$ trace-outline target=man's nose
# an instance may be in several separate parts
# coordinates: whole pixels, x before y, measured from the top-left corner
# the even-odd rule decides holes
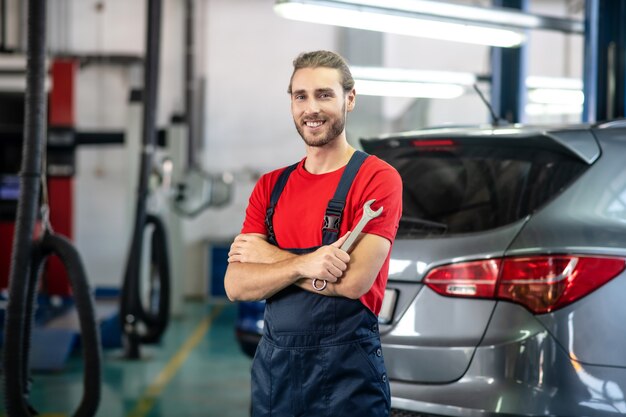
[[[307,100],[305,110],[308,113],[318,113],[320,109],[319,103],[314,98],[310,98],[312,99]]]

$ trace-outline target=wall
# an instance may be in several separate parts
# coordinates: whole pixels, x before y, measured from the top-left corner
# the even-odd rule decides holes
[[[231,172],[235,178],[233,202],[225,208],[211,209],[184,224],[189,272],[184,288],[186,294],[200,294],[205,292],[203,246],[207,241],[228,242],[240,229],[248,197],[258,174],[288,164],[301,158],[303,153],[302,143],[293,126],[286,89],[291,72],[291,61],[301,50],[334,49],[357,60],[358,39],[345,43],[345,29],[285,20],[272,13],[273,0],[197,0],[196,5],[198,28],[197,70],[206,80],[202,140],[204,149],[199,159],[210,173]],[[127,182],[136,175],[128,169],[137,155],[128,155],[123,146],[81,148],[78,153],[78,174],[76,180],[76,239],[85,259],[87,269],[94,285],[119,285],[129,236],[127,202],[130,197]],[[144,39],[144,2],[121,0],[86,2],[82,0],[51,0],[49,4],[71,9],[70,18],[55,17],[65,23],[57,35],[57,50],[142,54]],[[358,97],[356,110],[349,116],[348,131],[356,133],[349,138],[354,144],[359,136],[374,135],[391,130],[417,128],[428,125],[485,123],[488,119],[486,110],[473,92],[454,100],[413,100]],[[78,123],[81,128],[122,128],[126,125],[128,89],[140,79],[140,74],[128,67],[86,67],[80,74],[78,92]],[[454,71],[489,72],[488,48],[392,35],[381,35],[380,62],[387,66]],[[182,109],[182,34],[183,0],[165,0],[162,60],[158,120],[164,126],[172,113]],[[528,74],[580,76],[582,67],[582,40],[553,34],[532,33]],[[542,9],[563,16],[565,12],[563,0],[535,1]],[[383,115],[376,124],[365,113],[359,115],[359,103],[363,109],[380,107]],[[95,9],[97,3],[103,3],[104,9]],[[569,44],[569,53],[565,53],[564,44]]]

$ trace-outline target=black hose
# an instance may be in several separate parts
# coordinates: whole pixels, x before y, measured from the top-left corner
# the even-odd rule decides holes
[[[20,177],[20,196],[18,202],[15,233],[13,243],[11,265],[9,276],[9,300],[6,313],[4,354],[5,404],[8,415],[12,417],[31,415],[22,395],[25,384],[22,365],[24,360],[22,348],[24,337],[24,322],[31,319],[25,310],[28,287],[32,246],[32,239],[39,201],[42,148],[45,142],[46,113],[45,74],[46,0],[29,0],[28,8],[27,82],[25,96],[25,113],[23,150]]]
[[[162,4],[161,0],[148,0],[147,17],[146,54],[144,62],[143,119],[143,144],[140,162],[139,176],[134,226],[129,253],[127,260],[120,302],[120,313],[126,358],[135,359],[140,358],[139,345],[144,338],[139,332],[139,321],[146,318],[140,300],[140,291],[141,255],[143,250],[144,230],[148,223],[147,218],[146,202],[148,194],[149,180],[153,162],[154,150],[156,146],[156,114],[158,91],[159,52]],[[152,334],[150,329],[148,335]]]
[[[20,189],[9,279],[9,300],[6,313],[4,359],[5,406],[9,417],[29,417],[37,413],[26,403],[29,392],[28,369],[28,355],[30,348],[34,303],[37,281],[43,261],[48,254],[55,253],[60,257],[67,270],[76,300],[83,341],[85,369],[84,381],[85,393],[75,416],[89,417],[94,415],[98,407],[100,395],[100,344],[92,300],[83,266],[78,253],[66,239],[46,233],[39,242],[33,243],[31,239],[34,229],[39,201],[42,152],[45,140],[46,115],[45,70],[46,0],[29,0],[28,5],[27,83],[25,101],[24,143],[20,176]]]
[[[138,304],[141,308],[140,318],[147,326],[147,330],[145,334],[141,335],[140,341],[143,343],[158,343],[167,326],[169,321],[170,305],[170,266],[165,225],[161,219],[153,215],[147,215],[147,225],[152,225],[154,229],[152,233],[151,242],[151,250],[150,293],[148,310],[143,309],[143,305],[139,299]]]
[[[84,267],[79,254],[68,239],[62,236],[46,232],[41,239],[34,244],[30,279],[29,304],[34,306],[35,291],[37,280],[43,268],[46,258],[52,255],[58,256],[67,272],[75,301],[81,332],[82,351],[84,368],[83,377],[84,390],[82,399],[73,417],[90,417],[95,415],[100,401],[101,385],[101,346],[92,293],[89,286]],[[23,346],[30,346],[30,326],[26,326],[23,337]],[[24,348],[24,369],[28,369],[28,349]],[[29,312],[32,318],[32,308]]]

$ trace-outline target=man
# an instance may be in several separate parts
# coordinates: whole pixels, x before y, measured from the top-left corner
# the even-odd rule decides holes
[[[382,354],[376,316],[380,310],[388,273],[389,254],[401,213],[401,179],[393,168],[379,159],[355,150],[346,139],[345,124],[347,113],[354,109],[356,93],[350,70],[342,57],[328,50],[300,54],[294,61],[294,68],[288,91],[291,97],[291,110],[295,125],[306,146],[306,157],[297,164],[268,173],[261,177],[251,195],[242,231],[231,246],[225,280],[226,291],[230,300],[266,300],[264,335],[257,349],[252,368],[252,400],[253,416],[373,417],[389,415],[390,395]],[[383,207],[382,214],[369,222],[348,253],[340,248],[361,217],[364,203],[374,198],[373,211]]]

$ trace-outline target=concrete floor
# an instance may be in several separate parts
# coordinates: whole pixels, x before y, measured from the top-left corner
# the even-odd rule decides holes
[[[97,416],[102,417],[126,416],[131,417],[192,417],[197,416],[244,417],[249,415],[250,380],[251,360],[241,352],[234,337],[234,322],[237,308],[233,305],[208,305],[204,303],[186,303],[182,318],[172,320],[160,346],[142,348],[142,360],[136,361],[122,360],[120,350],[108,350],[104,352],[102,396]],[[81,357],[71,357],[62,373],[35,374],[33,387],[30,397],[31,403],[40,413],[41,417],[68,417],[73,414],[82,395],[82,366]],[[0,400],[0,415],[5,416],[3,394]]]

